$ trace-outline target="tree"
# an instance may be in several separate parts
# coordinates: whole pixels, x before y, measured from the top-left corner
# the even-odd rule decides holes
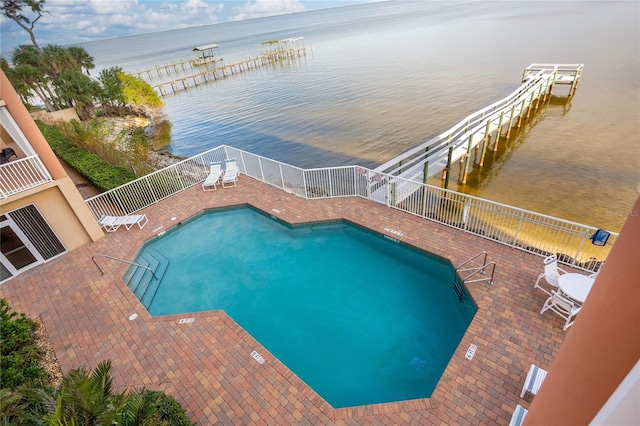
[[[97,98],[100,92],[100,85],[94,80],[78,71],[72,69],[63,71],[53,82],[59,99],[63,99],[68,106],[73,106],[81,120],[86,120],[95,117],[95,109],[94,102]]]
[[[134,76],[130,74],[122,72],[118,74],[123,87],[123,95],[126,103],[135,106],[151,108],[159,107],[163,105],[162,100],[149,84],[142,79]]]
[[[78,46],[71,46],[67,48],[69,53],[73,59],[74,64],[78,67],[78,71],[82,72],[82,68],[86,71],[87,75],[90,75],[90,70],[96,67],[93,61],[93,57],[89,55],[87,51],[83,48]]]
[[[124,111],[125,103],[123,92],[122,82],[118,76],[123,70],[119,67],[110,67],[112,68],[102,70],[98,76],[98,80],[101,84],[102,90],[99,95],[99,99],[106,115],[122,115]]]
[[[1,8],[3,15],[15,22],[28,33],[34,47],[39,51],[41,50],[36,40],[33,30],[36,22],[42,17],[44,13],[49,13],[44,8],[45,0],[2,0],[2,4]],[[23,9],[25,9],[29,8],[31,12],[37,15],[34,19],[31,19],[25,15]]]
[[[90,118],[94,116],[93,102],[99,92],[99,85],[88,77],[90,69],[94,68],[93,58],[88,54],[84,48],[76,46],[66,47],[50,44],[39,50],[29,45],[22,45],[13,50],[12,61],[16,68],[7,68],[5,72],[15,88],[19,88],[23,100],[35,95],[41,99],[48,111],[53,111],[74,106],[81,118]],[[85,70],[87,75],[83,74]]]
[[[149,116],[152,109],[160,107],[164,104],[161,99],[149,84],[143,80],[130,74],[123,72],[120,67],[113,67],[108,69],[102,70],[98,77],[98,81],[101,83],[102,89],[99,97],[106,115],[123,115],[127,112]]]

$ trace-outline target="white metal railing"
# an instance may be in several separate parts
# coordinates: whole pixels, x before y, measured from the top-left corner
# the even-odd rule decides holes
[[[104,215],[127,215],[140,210],[201,182],[205,179],[209,171],[209,162],[222,161],[226,158],[224,147],[221,146],[187,159],[118,187],[86,200],[87,204],[97,219]]]
[[[506,97],[464,118],[448,130],[384,163],[376,168],[377,171],[400,176],[422,182],[450,165],[461,157],[470,153],[472,148],[484,140],[492,133],[508,125],[510,129],[514,122],[542,96],[549,93],[555,81],[556,73],[545,70],[540,70],[533,74],[527,74],[521,85],[513,92]]]
[[[48,171],[37,155],[33,155],[16,160],[0,165],[0,198],[6,198],[10,196],[52,181],[52,178]]]
[[[87,204],[97,219],[102,215],[121,215],[130,214],[156,203],[176,193],[201,183],[207,177],[209,162],[235,158],[241,173],[295,195],[308,199],[347,197],[357,196],[506,245],[542,256],[552,253],[559,254],[560,262],[590,271],[596,271],[605,259],[618,234],[612,233],[606,246],[591,245],[590,238],[597,229],[593,227],[576,223],[437,187],[401,178],[356,165],[313,169],[303,169],[228,146],[222,145],[87,200]],[[413,185],[411,196],[398,203],[396,195],[399,186]]]

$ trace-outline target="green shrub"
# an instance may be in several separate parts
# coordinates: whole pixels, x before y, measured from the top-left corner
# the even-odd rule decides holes
[[[145,402],[152,406],[155,411],[155,413],[147,426],[191,426],[192,424],[187,415],[183,407],[171,396],[159,391],[143,391],[144,398]]]
[[[0,299],[0,346],[1,350],[0,367],[0,424],[30,425],[47,424],[92,425],[105,424],[125,426],[192,426],[184,408],[171,396],[159,391],[150,391],[143,388],[130,392],[114,393],[113,388],[110,361],[103,361],[92,371],[82,367],[69,371],[63,378],[62,383],[57,389],[47,385],[47,372],[37,365],[43,353],[34,343],[33,333],[37,327],[36,323],[22,314],[14,313],[5,299]]]
[[[35,121],[51,147],[56,154],[71,167],[98,189],[101,191],[107,191],[136,179],[135,174],[123,167],[114,166],[108,163],[97,156],[75,146],[66,139],[56,127],[46,125],[39,121]]]
[[[43,353],[41,349],[34,343],[34,332],[38,325],[23,314],[14,313],[5,299],[0,299],[0,388],[13,389],[23,384],[38,383],[44,382],[47,378],[47,372],[38,365]]]

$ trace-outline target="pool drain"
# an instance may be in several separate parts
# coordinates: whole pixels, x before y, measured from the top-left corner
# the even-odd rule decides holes
[[[417,357],[414,357],[410,364],[414,369],[419,371],[423,371],[426,363],[425,361]]]

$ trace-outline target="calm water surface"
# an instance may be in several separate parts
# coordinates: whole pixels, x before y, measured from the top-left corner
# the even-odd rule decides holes
[[[465,2],[395,1],[229,23],[89,43],[82,45],[93,55],[98,69],[118,65],[131,72],[191,57],[193,46],[217,42],[227,63],[260,54],[260,41],[304,36],[308,54],[301,59],[264,67],[166,98],[166,113],[172,125],[171,143],[165,148],[176,155],[191,156],[224,143],[303,168],[355,164],[374,167],[451,127],[471,113],[508,95],[519,86],[524,68],[532,63],[585,63],[585,70],[575,97],[567,102],[565,86],[556,87],[555,97],[480,169],[476,168],[466,185],[451,185],[451,189],[554,216],[616,231],[620,229],[639,192],[640,170],[640,2],[495,2],[485,1]],[[441,185],[440,179],[431,179],[432,184]]]

